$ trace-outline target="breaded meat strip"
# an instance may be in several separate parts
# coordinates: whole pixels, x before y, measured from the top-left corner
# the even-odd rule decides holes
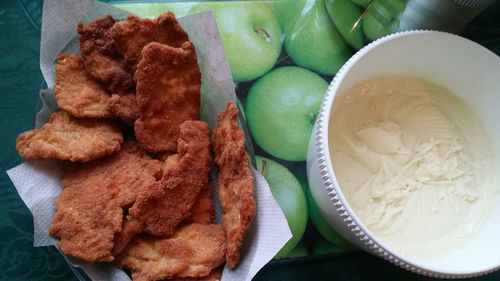
[[[243,242],[244,236],[251,224],[256,211],[256,203],[254,197],[254,179],[251,171],[249,167],[249,162],[247,153],[245,149],[245,140],[244,133],[238,125],[237,118],[238,111],[234,103],[230,102],[227,106],[224,112],[220,113],[218,117],[218,122],[214,132],[214,142],[215,160],[218,170],[218,197],[223,209],[222,222],[227,238],[227,252],[226,256],[227,264],[230,268],[236,267],[240,259],[240,248]]]

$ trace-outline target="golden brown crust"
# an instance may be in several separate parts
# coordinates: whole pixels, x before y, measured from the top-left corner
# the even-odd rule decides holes
[[[169,280],[174,281],[220,281],[222,276],[222,267],[219,267],[211,271],[209,275],[204,277],[181,277],[169,279]]]
[[[102,86],[85,72],[85,68],[79,55],[71,54],[63,54],[58,57],[58,62],[55,68],[56,73],[55,84],[55,97],[59,107],[65,110],[75,116],[81,118],[107,118],[112,117],[108,104],[110,96]]]
[[[115,23],[115,19],[109,15],[97,19],[86,24],[80,22],[77,28],[79,35],[81,55],[86,69],[90,76],[103,83],[108,90],[113,94],[119,94],[126,93],[133,91],[134,85],[132,77],[128,72],[122,57],[117,50],[110,35],[111,29]]]
[[[112,120],[96,119],[79,119],[72,116],[68,113],[64,111],[57,111],[51,115],[48,122],[42,128],[28,131],[19,135],[16,141],[16,147],[20,155],[29,160],[52,158],[77,162],[85,162],[103,157],[119,150],[123,141],[123,137],[117,125]]]
[[[148,43],[157,42],[177,48],[181,47],[183,43],[189,40],[187,34],[176,19],[174,13],[168,12],[155,19],[142,19],[134,15],[129,15],[127,20],[115,23],[111,31],[111,36],[118,50],[124,57],[125,61],[131,69],[134,69],[141,59],[142,55],[142,50]]]
[[[158,236],[166,237],[172,234],[179,223],[188,216],[191,208],[198,198],[202,189],[208,185],[211,164],[210,149],[210,130],[208,124],[202,121],[186,121],[181,125],[178,143],[178,153],[169,157],[164,164],[162,177],[154,187],[140,192],[135,203],[130,209],[123,228],[129,231],[117,235],[121,245],[125,245],[136,233],[143,232]],[[122,250],[117,248],[116,253]]]
[[[199,224],[209,224],[214,222],[215,214],[215,210],[213,205],[212,196],[213,186],[211,180],[207,185],[201,192],[198,198],[192,207],[189,216],[185,219],[183,221],[184,224],[198,223]]]
[[[208,185],[211,162],[210,151],[210,130],[208,124],[202,121],[186,121],[181,125],[180,134],[178,141],[178,161],[175,165],[171,164],[164,172],[163,176],[160,182],[162,186],[156,193],[152,192],[148,192],[140,195],[138,201],[129,211],[129,218],[144,221],[145,231],[151,234],[161,236],[167,236],[172,234],[176,226],[185,218],[189,215],[189,211],[198,198],[201,190]]]
[[[134,144],[128,142],[120,152],[106,158],[78,165],[69,170],[64,176],[62,181],[63,189],[56,203],[56,213],[52,221],[49,231],[51,235],[60,237],[59,246],[65,254],[88,261],[113,261],[112,249],[114,245],[115,234],[122,230],[122,223],[125,210],[135,202],[139,191],[146,189],[157,183],[157,178],[161,177],[162,167],[159,161],[151,159]]]
[[[134,93],[130,93],[126,94],[119,95],[114,93],[109,100],[109,108],[113,115],[125,121],[132,121],[136,120],[139,116],[139,110],[136,103],[136,97]]]
[[[154,42],[144,47],[142,59],[138,65],[135,76],[137,83],[137,94],[136,98],[140,113],[140,118],[135,121],[135,132],[138,143],[144,149],[150,152],[162,152],[166,151],[175,152],[177,140],[179,135],[179,127],[185,120],[195,120],[199,119],[201,77],[196,58],[195,49],[191,42],[185,42],[180,49]]]
[[[248,156],[245,149],[245,138],[243,133],[237,122],[237,116],[238,112],[234,103],[229,102],[225,111],[219,114],[217,126],[214,131],[214,140],[215,162],[218,168],[218,197],[223,209],[222,221],[227,239],[227,252],[226,257],[227,263],[230,268],[236,267],[240,259],[240,248],[243,242],[244,235],[249,228],[251,224],[256,211],[256,205],[254,197],[254,179],[249,166]]]
[[[134,281],[153,281],[167,278],[182,277],[201,277],[209,275],[211,271],[219,266],[224,262],[225,248],[225,241],[224,232],[221,226],[213,224],[209,225],[196,224],[192,224],[181,227],[174,233],[172,237],[166,239],[149,236],[138,236],[134,238],[122,253],[118,256],[116,261],[118,266],[130,270]]]

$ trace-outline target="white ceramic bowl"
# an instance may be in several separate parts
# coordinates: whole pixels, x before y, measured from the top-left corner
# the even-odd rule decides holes
[[[446,87],[470,105],[478,114],[493,142],[498,170],[500,155],[500,58],[485,48],[467,39],[447,33],[431,31],[408,31],[387,36],[368,45],[353,56],[336,75],[329,87],[318,116],[310,143],[307,163],[308,177],[313,197],[327,220],[338,232],[355,245],[413,272],[435,277],[452,278],[463,278],[481,275],[500,268],[500,195],[496,196],[493,210],[480,230],[469,242],[448,254],[431,261],[416,260],[400,255],[377,238],[360,220],[347,201],[337,180],[330,156],[328,141],[330,115],[335,104],[336,93],[341,93],[356,84],[376,76],[396,74],[416,76]],[[500,175],[500,170],[495,174]]]

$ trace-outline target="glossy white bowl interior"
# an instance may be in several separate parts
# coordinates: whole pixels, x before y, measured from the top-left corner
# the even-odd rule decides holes
[[[429,31],[410,31],[391,35],[377,40],[356,53],[342,68],[331,83],[321,108],[309,146],[308,165],[308,177],[313,197],[330,224],[349,241],[372,253],[378,255],[406,269],[429,276],[453,278],[470,277],[484,274],[500,268],[500,194],[495,197],[494,209],[479,232],[468,242],[448,254],[432,260],[415,260],[400,255],[377,238],[362,222],[356,215],[343,195],[335,175],[335,171],[331,161],[328,142],[330,114],[335,104],[336,95],[344,92],[355,84],[377,76],[399,74],[416,76],[444,86],[448,88],[471,106],[476,112],[486,128],[493,142],[497,161],[497,175],[500,175],[500,58],[492,52],[469,40],[448,33]]]

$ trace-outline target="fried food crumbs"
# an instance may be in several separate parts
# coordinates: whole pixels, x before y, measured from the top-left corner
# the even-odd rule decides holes
[[[79,119],[64,111],[57,111],[51,115],[48,122],[41,128],[28,131],[19,135],[16,141],[16,148],[20,155],[29,160],[53,158],[63,160],[69,160],[75,162],[85,162],[103,157],[120,150],[123,140],[123,136],[117,125],[112,120],[98,119]]]
[[[231,269],[238,265],[240,258],[240,248],[243,242],[244,235],[250,227],[254,216],[256,212],[256,203],[254,197],[254,179],[249,166],[248,156],[245,149],[245,140],[244,133],[238,125],[237,118],[238,111],[234,103],[229,102],[224,112],[219,114],[217,126],[214,131],[214,142],[215,160],[218,170],[218,197],[223,209],[222,222],[227,238],[227,252],[226,256],[227,264]]]
[[[161,238],[145,235],[135,237],[125,249],[117,258],[116,263],[121,267],[130,270],[134,281],[150,281],[161,280],[166,278],[183,277],[201,277],[208,276],[212,270],[218,267],[224,262],[225,249],[225,241],[224,232],[221,226],[213,224],[208,225],[196,224],[191,224],[178,228],[171,238]]]

